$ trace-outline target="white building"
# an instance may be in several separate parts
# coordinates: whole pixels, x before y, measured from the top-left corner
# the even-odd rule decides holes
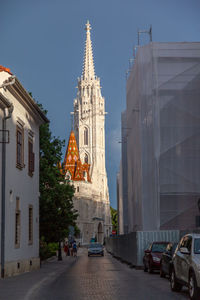
[[[68,174],[71,178],[76,188],[74,203],[75,208],[79,211],[78,225],[81,231],[82,239],[83,243],[88,243],[92,237],[96,237],[98,241],[103,242],[103,238],[110,235],[112,228],[111,229],[110,206],[105,162],[105,100],[101,94],[100,78],[95,75],[90,33],[91,27],[88,21],[86,25],[86,38],[85,51],[82,76],[78,80],[78,90],[76,99],[74,101],[74,130],[76,141],[78,146],[79,154],[75,156],[74,165],[79,155],[80,160],[85,169],[83,177],[78,179],[74,174]],[[68,166],[72,164],[73,154],[69,154],[69,148],[68,147],[65,158],[64,165],[66,172]]]
[[[127,82],[127,99],[126,116],[127,136],[123,143],[127,150],[121,162],[127,161],[127,174],[126,174],[128,190],[128,232],[146,230],[171,230],[175,229],[190,230],[194,229],[198,226],[199,212],[198,205],[200,201],[200,187],[199,183],[200,173],[200,49],[200,43],[185,42],[181,43],[153,43],[138,47],[136,57]]]
[[[31,97],[23,87],[17,78],[11,74],[9,69],[0,66],[0,158],[0,175],[1,231],[1,272],[2,276],[9,276],[34,269],[39,268],[40,264],[39,253],[39,126],[48,120]]]

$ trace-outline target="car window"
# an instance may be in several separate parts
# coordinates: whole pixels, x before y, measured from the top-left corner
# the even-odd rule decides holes
[[[191,251],[192,241],[192,237],[190,236],[188,236],[185,247],[187,248],[190,253]]]
[[[179,245],[179,249],[183,247],[185,247],[186,239],[186,237],[183,237],[185,238],[181,238],[183,239],[181,240]]]
[[[167,244],[166,243],[162,244],[161,243],[159,244],[152,244],[152,252],[161,252],[161,253],[165,251],[167,246]]]
[[[103,246],[101,244],[97,244],[93,243],[89,245],[89,248],[98,248]]]
[[[180,241],[179,249],[183,247],[189,249],[187,250],[191,252],[192,241],[192,237],[190,236],[186,236],[182,238],[181,243]]]
[[[196,254],[200,254],[200,238],[196,238],[198,239],[194,239],[194,253]]]

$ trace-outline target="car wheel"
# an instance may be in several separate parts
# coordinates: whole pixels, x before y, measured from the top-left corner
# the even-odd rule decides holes
[[[177,281],[174,269],[172,269],[170,280],[170,284],[172,292],[173,291],[177,291],[177,292],[181,291],[182,285],[179,283]]]
[[[189,278],[189,283],[188,285],[189,289],[189,293],[190,299],[195,300],[199,299],[197,298],[198,296],[198,289],[196,281],[195,275],[194,273],[190,273]]]
[[[147,269],[146,264],[147,263],[143,262],[144,266],[144,272],[147,272]]]
[[[160,277],[164,278],[165,277],[165,273],[163,271],[162,266],[162,262],[160,265]]]
[[[152,274],[151,273],[153,272],[152,267],[150,263],[148,263],[148,273]]]

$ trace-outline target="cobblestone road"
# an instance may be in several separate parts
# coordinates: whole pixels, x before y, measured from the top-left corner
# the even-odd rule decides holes
[[[178,299],[183,300],[188,298],[187,289],[180,293],[172,293],[169,286],[169,281],[166,279],[161,279],[158,274],[149,274],[145,273],[141,270],[132,269],[115,259],[110,255],[106,253],[104,257],[87,257],[87,253],[85,249],[81,249],[77,258],[67,257],[61,262],[54,261],[44,264],[40,270],[0,281],[0,299],[5,300],[65,300],[154,300],[169,300]]]

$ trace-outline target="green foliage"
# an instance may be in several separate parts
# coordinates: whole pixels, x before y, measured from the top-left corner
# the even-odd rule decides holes
[[[75,226],[75,221],[77,217],[77,213],[74,209],[72,200],[74,193],[74,187],[69,184],[61,173],[59,168],[59,164],[61,160],[62,153],[61,151],[65,141],[62,141],[58,138],[52,137],[52,135],[48,124],[44,124],[40,126],[40,237],[44,237],[44,238],[48,245],[51,242],[57,242],[63,239],[67,236],[69,224]],[[38,106],[42,109],[45,114],[46,114],[41,105]]]
[[[58,243],[50,243],[49,242],[48,247],[50,251],[50,252],[54,252],[55,253],[58,249]]]
[[[117,210],[113,208],[110,206],[111,215],[112,223],[112,230],[113,230],[117,231],[118,225],[118,219]]]
[[[47,244],[44,239],[44,237],[42,237],[40,241],[40,256],[41,260],[47,259],[51,257],[56,255],[56,251],[58,250],[58,243],[51,243]]]
[[[75,224],[74,229],[74,234],[76,238],[80,238],[80,231],[79,227]]]

